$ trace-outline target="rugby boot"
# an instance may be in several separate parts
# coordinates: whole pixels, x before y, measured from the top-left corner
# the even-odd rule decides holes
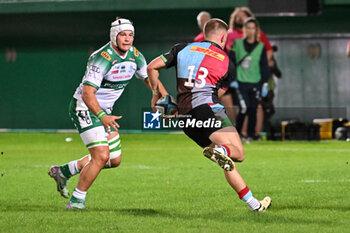
[[[51,167],[48,173],[48,175],[54,179],[57,185],[57,190],[61,195],[63,197],[68,199],[70,195],[68,190],[67,188],[67,184],[68,180],[67,178],[63,178],[60,174],[60,167],[56,166],[52,166],[54,167]]]
[[[260,203],[260,207],[254,211],[263,212],[265,211],[271,206],[272,200],[271,198],[267,196],[267,198],[266,196],[263,200],[259,201]]]
[[[231,171],[234,169],[235,165],[231,158],[228,157],[228,156],[217,151],[213,148],[209,147],[205,147],[203,151],[204,156],[208,158],[219,165],[222,168],[226,171]]]

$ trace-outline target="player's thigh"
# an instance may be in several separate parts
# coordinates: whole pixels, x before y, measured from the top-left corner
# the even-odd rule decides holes
[[[211,108],[208,104],[203,104],[192,109],[187,115],[191,116],[188,120],[195,123],[187,127],[183,128],[184,133],[201,147],[206,147],[210,145],[211,143],[209,136],[210,135],[217,130],[211,127],[204,127],[203,124],[201,126],[196,124],[198,123],[196,122],[204,122],[210,120],[215,119],[215,115]]]
[[[235,128],[236,127],[231,126],[230,127],[226,127],[218,130],[212,133],[209,137],[210,140],[214,143],[218,145],[222,145],[229,144],[237,146],[241,146],[242,145],[239,134]]]
[[[108,146],[101,146],[101,145],[99,146],[91,147],[88,149],[90,153],[91,157],[91,161],[95,161],[93,160],[103,163],[101,164],[105,164],[108,161],[109,157],[109,150]]]
[[[190,111],[188,115],[190,115],[192,120],[204,122],[215,119],[215,124],[210,126],[204,126],[204,123],[197,126],[197,123],[192,127],[185,128],[183,129],[186,135],[196,142],[199,146],[204,147],[212,145],[212,141],[209,136],[221,129],[231,126],[232,128],[232,123],[228,117],[225,112],[225,108],[220,104],[211,104],[213,105],[205,104],[202,105],[198,106]]]
[[[92,162],[93,161],[97,161],[99,163],[103,164],[107,162],[109,158],[109,147],[107,138],[105,134],[105,130],[103,126],[98,126],[100,127],[95,127],[85,131],[80,134],[81,137],[83,142],[88,149],[90,153]]]

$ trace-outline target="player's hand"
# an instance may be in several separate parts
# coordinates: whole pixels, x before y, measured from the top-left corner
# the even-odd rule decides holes
[[[121,119],[122,117],[123,116],[119,116],[107,115],[108,116],[104,116],[101,120],[102,123],[107,130],[108,133],[110,133],[111,127],[115,130],[118,131],[119,125],[116,121],[117,120]]]
[[[159,99],[161,96],[159,93],[158,95],[154,95],[152,96],[151,105],[153,111],[156,111],[156,106],[155,108],[156,103]]]
[[[261,92],[261,96],[264,97],[266,97],[268,93],[268,84],[266,83],[265,82],[262,86]]]

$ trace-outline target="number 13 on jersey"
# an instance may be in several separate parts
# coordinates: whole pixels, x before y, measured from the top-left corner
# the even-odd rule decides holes
[[[199,72],[203,72],[203,74],[199,74],[197,80],[193,80],[193,75],[195,68],[195,66],[193,65],[189,66],[188,67],[188,68],[190,71],[188,78],[188,79],[184,84],[184,86],[189,87],[203,88],[205,86],[206,82],[205,78],[206,78],[208,74],[208,70],[204,67],[200,67],[198,71]]]

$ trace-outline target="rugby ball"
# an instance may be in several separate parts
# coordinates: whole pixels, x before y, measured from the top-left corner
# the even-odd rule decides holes
[[[173,115],[177,112],[177,104],[175,100],[172,96],[168,95],[164,96],[163,96],[156,102],[155,106],[158,112],[159,111],[162,115],[162,116],[166,116]]]

